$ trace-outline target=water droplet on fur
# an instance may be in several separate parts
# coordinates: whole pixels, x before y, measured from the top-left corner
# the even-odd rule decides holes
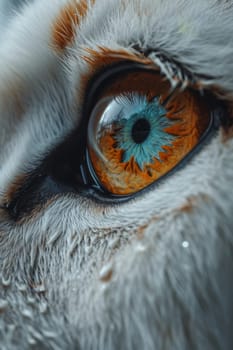
[[[10,276],[7,278],[6,279],[3,275],[2,277],[2,285],[5,287],[9,287],[11,284],[11,277]]]
[[[113,272],[113,266],[111,262],[103,266],[101,270],[100,271],[99,276],[101,281],[103,282],[107,282],[111,279]]]
[[[187,241],[183,241],[182,244],[183,249],[184,248],[188,248],[189,246],[189,242]]]
[[[48,308],[48,307],[47,303],[44,302],[39,305],[39,310],[41,314],[43,314],[47,312]]]
[[[145,245],[140,242],[141,243],[137,243],[135,247],[135,251],[138,252],[145,252],[147,248]]]
[[[24,309],[22,312],[22,314],[25,318],[32,319],[33,317],[33,312],[32,314],[31,310],[27,309]]]
[[[51,331],[44,330],[43,333],[44,337],[48,338],[53,339],[57,338],[57,334]]]
[[[34,305],[36,301],[34,297],[29,296],[27,299],[28,304],[33,305]]]
[[[27,286],[24,284],[17,284],[17,289],[21,292],[26,292],[27,290]]]
[[[44,293],[46,290],[45,286],[42,282],[42,284],[35,287],[34,286],[34,291],[38,293]]]
[[[32,346],[36,345],[37,343],[37,341],[31,337],[29,337],[28,340],[28,344]]]

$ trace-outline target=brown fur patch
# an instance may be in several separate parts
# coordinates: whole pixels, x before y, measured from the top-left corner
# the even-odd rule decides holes
[[[195,208],[199,206],[199,204],[201,201],[208,202],[210,201],[210,197],[208,195],[204,194],[199,194],[201,195],[189,197],[181,207],[175,210],[178,214],[183,213],[191,213],[194,209]]]
[[[71,44],[75,37],[76,29],[80,26],[81,22],[86,16],[89,9],[89,4],[87,0],[82,0],[78,1],[74,0],[70,0],[72,1],[66,5],[61,11],[59,15],[54,24],[52,32],[52,46],[58,51],[62,51],[70,44]],[[94,0],[90,1],[90,5],[94,5]]]
[[[95,72],[95,73],[107,66],[110,66],[116,63],[118,63],[122,61],[132,61],[137,63],[141,63],[147,65],[155,66],[151,59],[148,58],[138,53],[131,52],[125,49],[113,50],[109,48],[105,47],[99,47],[98,50],[87,48],[85,50],[87,54],[81,57],[88,63],[89,69],[89,73]]]
[[[139,226],[137,230],[137,237],[139,240],[143,239],[145,230],[148,228],[148,225],[141,225],[143,226]]]
[[[188,198],[187,201],[177,210],[183,213],[191,213],[196,204],[197,200],[198,199],[194,197],[192,198]]]
[[[222,142],[225,143],[229,140],[233,138],[233,126],[231,125],[232,126],[228,128],[224,128],[222,131]]]
[[[87,54],[80,57],[88,64],[88,68],[87,73],[82,76],[81,81],[81,90],[80,88],[81,93],[86,91],[87,86],[94,74],[96,74],[100,71],[107,67],[111,67],[113,65],[121,62],[128,61],[144,64],[152,68],[156,69],[156,67],[152,61],[148,58],[138,53],[131,52],[125,49],[113,50],[106,47],[98,47],[98,51],[90,48],[86,48],[85,50]],[[81,96],[81,100],[82,98],[85,96]]]
[[[146,224],[138,226],[137,231],[137,238],[138,240],[142,240],[144,237],[145,232],[150,226],[150,225],[154,224],[161,219],[159,216],[152,216],[154,217],[150,218]]]
[[[109,270],[107,274],[106,272],[106,275],[102,276],[100,279],[101,281],[106,283],[110,281],[111,280],[113,275],[113,271],[111,270]]]
[[[227,116],[225,126],[224,124],[222,128],[221,139],[222,143],[226,143],[229,140],[233,138],[233,104],[232,102],[228,103],[228,104],[226,112]]]
[[[22,186],[25,182],[27,178],[27,174],[23,174],[16,177],[16,178],[13,182],[9,187],[1,200],[2,204],[7,207],[11,202],[17,192]]]

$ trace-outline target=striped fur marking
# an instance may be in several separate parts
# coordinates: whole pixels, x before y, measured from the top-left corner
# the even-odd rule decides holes
[[[66,47],[72,43],[75,37],[76,31],[80,25],[82,21],[86,16],[90,6],[94,4],[94,0],[89,1],[87,0],[81,0],[79,1],[73,0],[61,9],[60,13],[53,26],[52,35],[52,45],[58,52],[64,51]]]

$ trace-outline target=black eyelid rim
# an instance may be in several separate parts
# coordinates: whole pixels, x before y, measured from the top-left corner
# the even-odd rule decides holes
[[[125,61],[123,62],[117,63],[105,69],[98,72],[89,82],[87,88],[87,92],[85,97],[84,110],[84,115],[90,115],[90,111],[95,103],[97,96],[96,91],[101,90],[101,86],[106,83],[109,78],[113,78],[119,74],[123,74],[124,72],[128,72],[138,70],[144,71],[147,70],[159,75],[160,74],[160,70],[152,61],[151,65],[129,61]],[[165,74],[163,78],[166,78]]]

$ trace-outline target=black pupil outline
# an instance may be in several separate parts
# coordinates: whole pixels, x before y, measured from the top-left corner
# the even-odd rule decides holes
[[[151,130],[151,126],[148,120],[142,117],[143,118],[138,119],[134,124],[131,131],[131,136],[133,140],[136,144],[140,144],[144,142],[147,138],[149,135]]]

